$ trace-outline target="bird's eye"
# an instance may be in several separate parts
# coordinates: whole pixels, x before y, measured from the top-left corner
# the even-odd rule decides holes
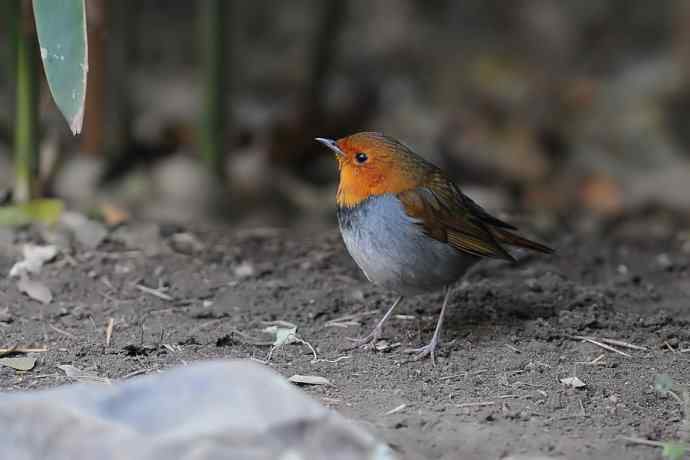
[[[359,152],[355,154],[355,159],[358,164],[362,164],[366,162],[368,160],[368,156],[364,153],[363,152]]]

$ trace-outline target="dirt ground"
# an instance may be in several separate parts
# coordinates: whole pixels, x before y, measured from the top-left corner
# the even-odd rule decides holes
[[[13,279],[0,277],[0,346],[47,346],[34,369],[23,374],[0,366],[0,390],[13,391],[50,387],[69,382],[56,365],[69,364],[116,380],[209,358],[267,358],[271,338],[262,332],[266,321],[286,320],[299,326],[298,335],[316,348],[317,362],[306,345],[290,344],[274,351],[269,365],[283,375],[304,374],[326,376],[333,385],[304,387],[313,397],[358,421],[390,443],[405,458],[480,459],[539,454],[572,459],[660,459],[661,449],[624,441],[623,436],[662,441],[682,437],[682,410],[677,402],[654,391],[655,376],[667,373],[678,383],[690,384],[690,247],[677,222],[637,216],[588,232],[566,233],[549,241],[558,251],[555,256],[523,256],[516,265],[495,261],[482,262],[455,289],[437,367],[429,361],[409,362],[403,349],[428,342],[442,301],[440,293],[406,300],[384,330],[386,339],[379,352],[343,351],[347,338],[367,333],[395,296],[367,283],[346,253],[336,230],[312,233],[269,229],[247,230],[183,228],[203,242],[204,248],[192,255],[171,249],[171,235],[180,229],[161,226],[161,249],[157,255],[110,241],[93,250],[78,247],[45,267],[39,278],[53,289],[54,301],[46,307],[20,294]],[[629,357],[583,341],[576,336],[617,339],[641,348],[613,345]],[[586,386],[577,389],[566,386],[560,379],[577,376]],[[7,273],[15,260],[0,255],[0,272]],[[41,241],[32,230],[18,234],[19,241]],[[106,326],[110,317],[114,322],[110,344],[106,346]],[[142,290],[137,285],[155,289],[168,300]]]

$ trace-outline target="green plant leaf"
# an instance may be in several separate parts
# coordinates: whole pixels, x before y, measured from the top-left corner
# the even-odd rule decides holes
[[[660,393],[665,394],[673,390],[674,383],[672,378],[667,374],[658,374],[655,379],[654,387],[656,391]]]
[[[18,226],[25,225],[36,222],[44,223],[50,225],[57,223],[64,209],[64,204],[61,200],[55,199],[37,199],[26,203],[9,206],[4,206],[0,207],[0,226]]]
[[[87,79],[88,63],[86,25],[84,0],[33,0],[33,9],[43,65],[51,92],[58,107],[66,119],[73,133],[78,134],[81,130],[83,121]]]
[[[672,442],[668,442],[664,444],[662,454],[663,458],[669,460],[681,460],[688,451],[687,446],[682,444]]]

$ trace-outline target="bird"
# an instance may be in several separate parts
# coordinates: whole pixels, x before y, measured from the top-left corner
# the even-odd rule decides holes
[[[516,227],[491,215],[464,193],[441,169],[424,159],[402,142],[378,132],[360,132],[335,140],[321,137],[315,139],[334,152],[339,170],[339,183],[336,195],[337,220],[346,249],[369,281],[398,294],[394,302],[368,335],[354,340],[350,349],[361,347],[371,349],[382,336],[383,325],[404,298],[443,290],[444,297],[434,333],[429,343],[421,347],[405,350],[414,354],[413,361],[429,357],[435,366],[445,314],[453,286],[475,263],[484,258],[493,258],[516,262],[507,247],[518,247],[548,254],[553,252],[552,248],[519,235]]]

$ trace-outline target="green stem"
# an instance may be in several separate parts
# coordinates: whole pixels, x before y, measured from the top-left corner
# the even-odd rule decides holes
[[[31,32],[32,20],[29,2],[19,0],[16,12],[18,28],[16,36],[16,96],[15,147],[15,179],[14,200],[21,203],[30,201],[36,191],[38,163],[38,148],[39,126],[38,112],[39,92],[39,77],[37,40],[35,34]]]
[[[18,26],[20,10],[20,4],[18,0],[11,0],[7,1],[0,1],[0,16],[8,38],[8,44],[0,58],[8,64],[3,69],[5,72],[0,77],[5,79],[10,87],[14,86],[16,79],[16,43],[18,32]],[[13,145],[14,141],[14,116],[7,113],[8,119],[5,121],[0,121],[0,142],[9,145]],[[10,107],[14,107],[14,95],[10,95],[8,102]]]
[[[200,128],[200,145],[203,158],[213,174],[220,178],[224,177],[224,133],[226,118],[226,75],[224,62],[226,45],[225,35],[228,9],[228,2],[224,0],[202,0],[200,4],[200,18],[203,64],[204,106],[202,110]]]

